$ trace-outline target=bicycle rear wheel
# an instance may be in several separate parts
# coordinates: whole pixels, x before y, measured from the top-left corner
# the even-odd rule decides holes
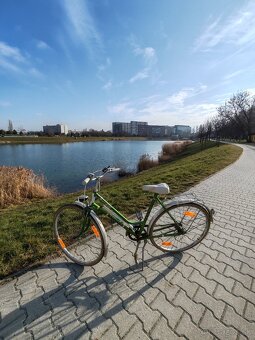
[[[208,233],[210,225],[210,216],[204,207],[197,203],[193,202],[187,202],[183,203],[177,204],[171,206],[165,210],[162,210],[152,223],[148,231],[150,239],[153,245],[164,252],[176,253],[184,251],[193,247],[199,243]]]
[[[67,257],[76,263],[81,265],[88,266],[94,265],[100,261],[104,255],[106,246],[102,228],[98,219],[87,212],[81,207],[75,204],[68,204],[59,208],[55,214],[54,227],[55,236],[60,247]]]

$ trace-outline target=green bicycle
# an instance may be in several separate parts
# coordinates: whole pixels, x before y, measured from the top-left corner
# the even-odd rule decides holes
[[[132,240],[137,242],[136,250],[134,254],[135,262],[138,263],[137,258],[137,252],[141,241],[144,241],[142,260],[144,257],[144,248],[149,238],[152,244],[163,252],[176,253],[184,251],[195,246],[204,239],[208,232],[213,218],[214,210],[207,207],[203,204],[194,199],[183,199],[176,201],[165,201],[160,199],[160,195],[167,195],[170,191],[168,185],[164,183],[153,185],[144,185],[142,190],[154,193],[144,218],[141,211],[136,214],[137,220],[130,220],[123,215],[99,194],[100,190],[100,181],[105,175],[113,170],[113,168],[107,167],[102,170],[96,171],[88,175],[83,182],[85,186],[83,195],[79,196],[75,203],[63,205],[56,211],[54,219],[54,230],[57,241],[61,249],[67,257],[76,263],[85,266],[91,266],[97,264],[107,253],[108,244],[106,231],[98,216],[99,211],[105,213],[126,230],[126,235]],[[86,193],[87,185],[92,182],[96,184],[90,200]],[[149,220],[153,207],[157,205],[160,207],[154,215]]]

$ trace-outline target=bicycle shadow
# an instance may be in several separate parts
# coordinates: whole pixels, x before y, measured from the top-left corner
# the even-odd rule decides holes
[[[70,273],[69,277],[58,287],[38,296],[31,301],[25,303],[19,308],[2,317],[0,325],[0,335],[4,338],[24,335],[24,327],[27,333],[39,326],[46,315],[51,315],[51,323],[55,328],[49,327],[44,333],[44,337],[52,337],[57,328],[64,327],[68,332],[67,337],[71,339],[76,338],[89,332],[100,326],[105,321],[121,312],[124,306],[137,299],[153,287],[178,265],[182,258],[182,254],[171,256],[167,253],[145,260],[145,265],[155,265],[156,261],[164,259],[171,260],[168,266],[160,273],[155,270],[156,275],[149,279],[139,271],[137,265],[133,265],[122,268],[112,272],[102,277],[91,275],[86,276],[86,268],[80,266],[72,263],[58,263],[50,264],[51,268],[55,270],[68,269]],[[141,276],[146,279],[146,284],[137,290],[130,292],[126,294],[124,284],[129,275],[133,275],[136,278]],[[74,313],[74,305],[75,307],[75,314],[80,323],[78,327],[72,327],[74,323],[74,319],[68,319],[68,312]],[[37,269],[37,271],[50,267],[47,265],[44,265]],[[124,292],[127,297],[121,297]]]

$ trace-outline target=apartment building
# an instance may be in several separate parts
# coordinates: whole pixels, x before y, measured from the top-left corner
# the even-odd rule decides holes
[[[182,125],[176,125],[172,128],[174,128],[174,132],[173,130],[175,136],[177,136],[177,138],[189,138],[191,134],[191,128],[190,126]]]
[[[189,138],[191,134],[191,126],[181,125],[170,126],[164,125],[149,125],[148,122],[132,121],[130,123],[118,122],[112,122],[112,131],[114,135],[126,135],[139,136],[159,138],[164,137],[187,138]]]
[[[140,135],[139,134],[139,128],[148,126],[148,122],[132,121],[130,123],[130,131],[131,135],[136,136]]]
[[[113,122],[112,125],[112,133],[115,135],[130,135],[131,133],[130,123],[122,122]]]
[[[67,135],[68,133],[68,129],[67,125],[62,124],[59,124],[55,125],[49,125],[43,126],[43,131],[45,134],[54,135],[62,134]]]

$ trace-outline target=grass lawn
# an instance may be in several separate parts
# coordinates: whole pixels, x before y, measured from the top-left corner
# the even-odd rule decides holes
[[[169,184],[171,189],[171,195],[182,192],[214,173],[235,161],[242,154],[242,149],[233,145],[226,145],[222,144],[218,147],[212,142],[208,144],[206,149],[202,150],[199,144],[195,143],[189,146],[187,150],[174,161],[161,165],[155,167],[128,178],[103,186],[101,192],[103,196],[122,212],[128,214],[133,214],[136,209],[142,209],[146,208],[151,194],[142,191],[142,185],[150,183],[156,183],[165,182]],[[41,262],[48,256],[57,253],[58,248],[53,237],[53,215],[57,208],[63,204],[72,202],[78,195],[77,193],[60,196],[54,199],[34,200],[29,203],[18,206],[0,210],[0,278],[3,278],[21,269]]]

